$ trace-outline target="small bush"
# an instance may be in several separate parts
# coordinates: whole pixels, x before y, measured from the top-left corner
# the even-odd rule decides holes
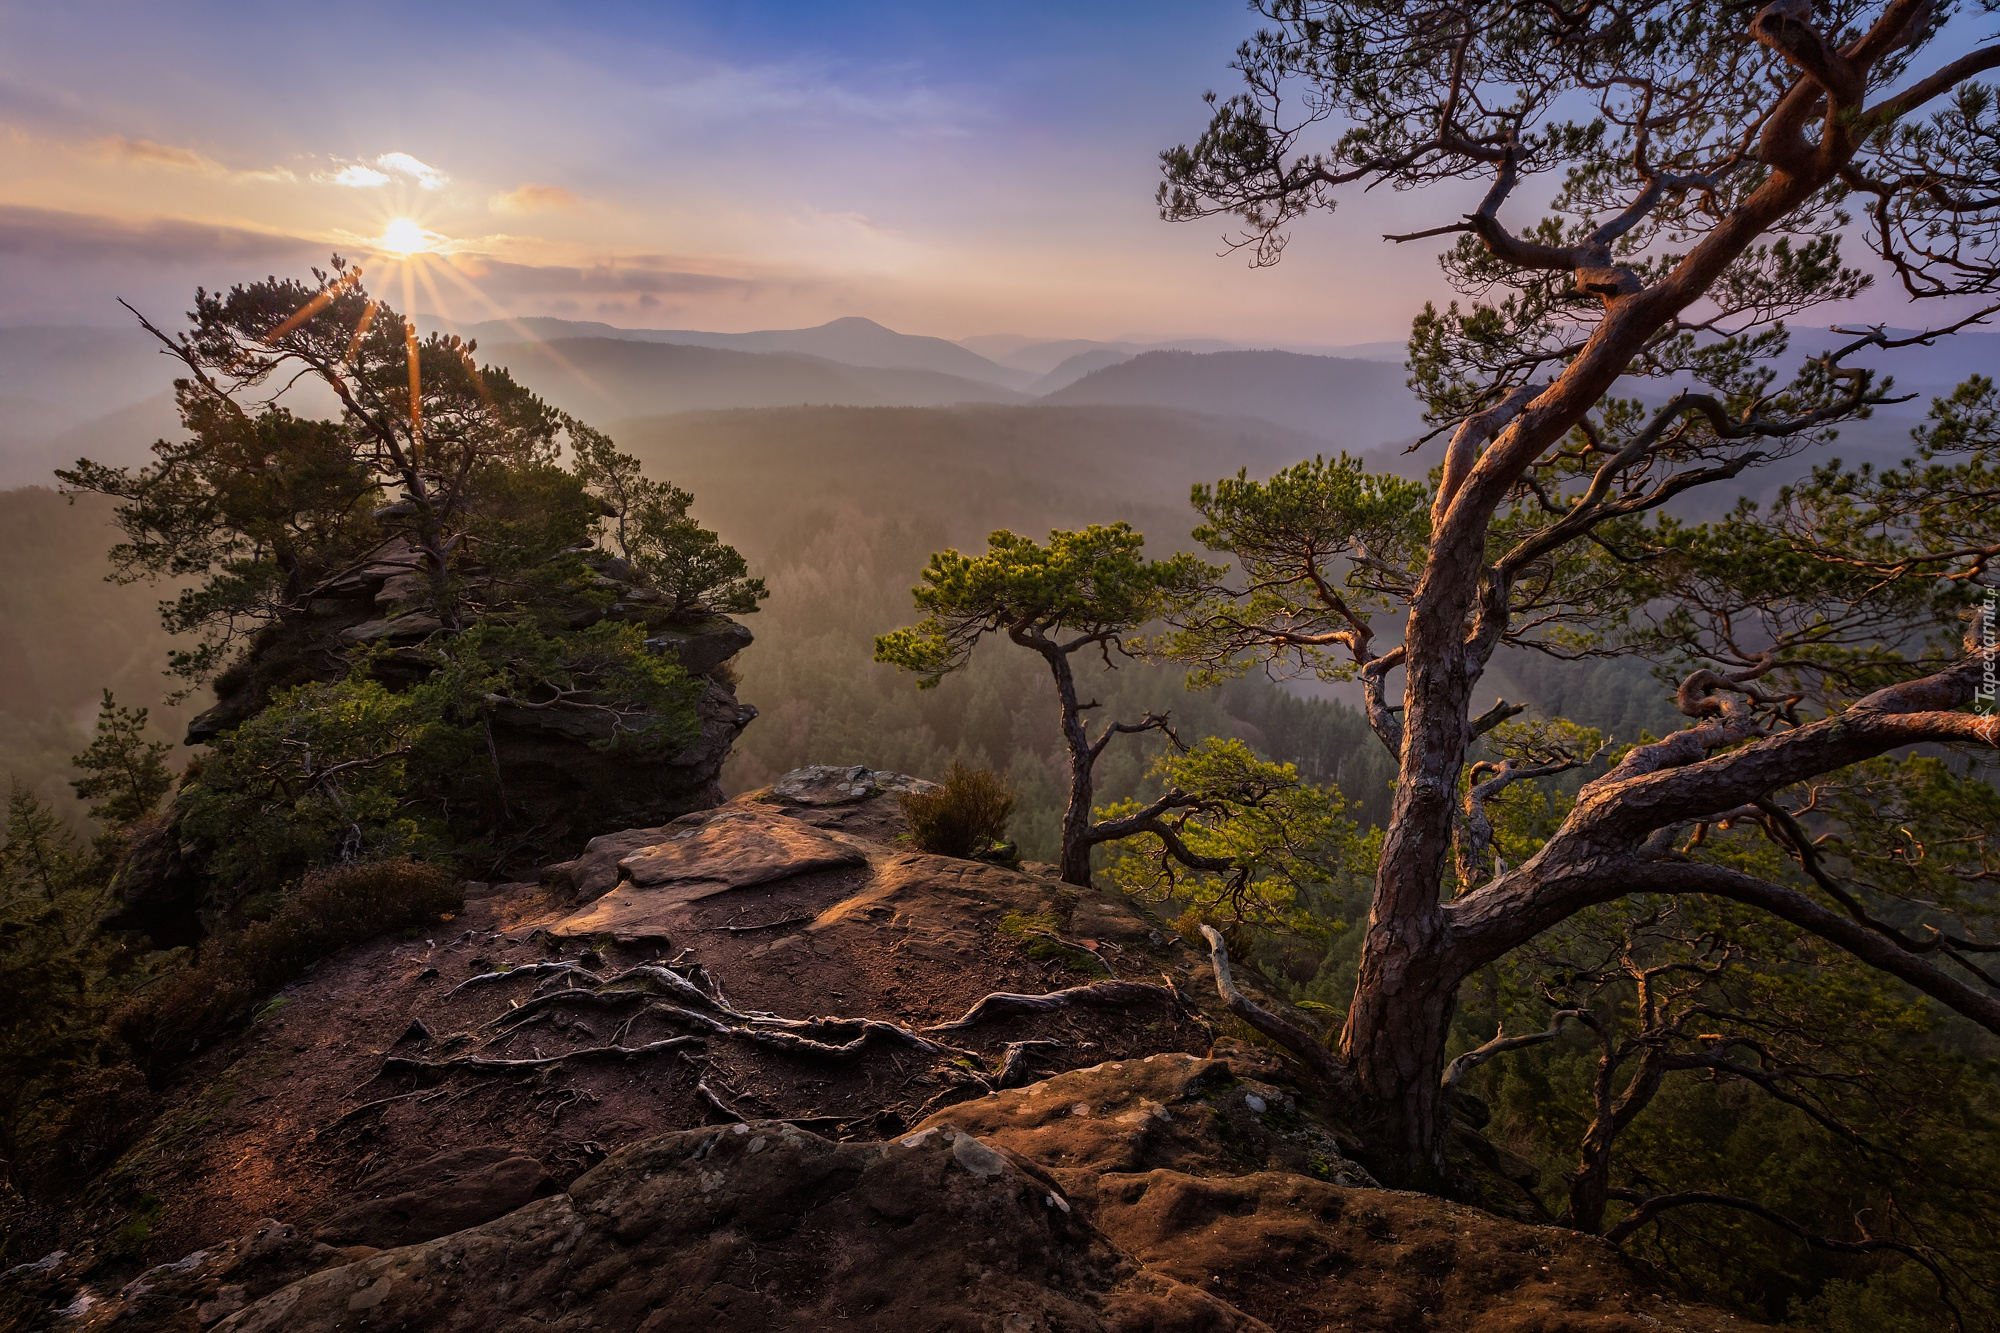
[[[962,858],[989,856],[1004,848],[1007,826],[1017,799],[1001,778],[986,769],[972,769],[955,760],[946,779],[931,792],[903,794],[899,801],[911,827],[911,841],[923,851]]]
[[[248,1017],[259,999],[303,973],[312,964],[340,950],[389,931],[426,924],[463,908],[464,883],[441,868],[407,859],[391,859],[312,872],[267,921],[254,922],[235,934],[206,944],[198,962],[136,997],[117,1017],[113,1026],[154,1070],[176,1062]]]

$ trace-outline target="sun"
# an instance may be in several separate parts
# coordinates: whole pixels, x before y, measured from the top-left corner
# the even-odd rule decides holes
[[[390,253],[406,257],[431,250],[441,238],[427,231],[413,219],[399,217],[388,222],[377,242],[382,249]]]

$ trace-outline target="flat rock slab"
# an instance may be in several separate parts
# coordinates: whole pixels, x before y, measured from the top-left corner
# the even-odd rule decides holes
[[[866,862],[865,852],[851,844],[787,818],[744,811],[725,811],[697,828],[673,831],[664,842],[630,851],[617,862],[623,881],[615,889],[549,928],[557,936],[585,936],[607,933],[620,938],[652,937],[667,934],[667,918],[675,908],[724,892],[766,884],[810,872],[859,866]]]
[[[832,807],[858,802],[880,794],[898,795],[934,791],[937,784],[900,773],[872,770],[862,766],[809,766],[789,771],[780,777],[769,790],[769,798],[777,802],[810,807]]]

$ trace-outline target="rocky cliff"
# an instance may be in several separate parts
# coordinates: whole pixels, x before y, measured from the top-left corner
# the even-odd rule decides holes
[[[616,723],[604,712],[499,705],[492,715],[487,741],[505,809],[505,835],[494,840],[507,868],[528,866],[601,833],[664,821],[721,803],[720,774],[735,741],[758,711],[736,698],[731,660],[754,640],[749,628],[724,615],[673,618],[659,607],[660,594],[636,580],[624,560],[593,550],[590,594],[558,608],[571,629],[610,619],[642,625],[647,647],[678,662],[702,687],[695,705],[699,734],[680,751],[654,757],[606,749]],[[427,607],[427,585],[418,554],[399,540],[357,567],[314,589],[301,610],[261,630],[238,660],[215,681],[216,702],[189,724],[188,745],[205,744],[256,715],[280,690],[347,674],[356,648],[382,649],[370,670],[396,689],[415,682],[434,668],[417,646],[442,627]],[[145,934],[162,947],[195,943],[205,932],[200,916],[205,886],[172,814],[140,836],[117,887],[121,906],[108,925]]]
[[[1598,1240],[1373,1185],[1303,1072],[1253,1044],[1216,1001],[1205,958],[1124,899],[1005,868],[909,851],[894,796],[914,780],[857,769],[815,769],[706,811],[603,836],[535,881],[475,887],[462,915],[430,938],[382,939],[330,960],[267,1004],[250,1030],[187,1067],[147,1136],[72,1199],[42,1258],[0,1278],[17,1326],[70,1330],[637,1329],[1130,1330],[1716,1330],[1749,1325],[1680,1297]]]

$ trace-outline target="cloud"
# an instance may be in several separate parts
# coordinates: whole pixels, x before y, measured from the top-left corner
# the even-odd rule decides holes
[[[424,190],[441,190],[451,179],[445,173],[404,152],[397,151],[383,154],[375,158],[373,164],[352,162],[339,166],[337,170],[316,173],[313,179],[319,182],[353,188],[378,188],[388,185],[398,176],[411,181]]]
[[[489,206],[494,212],[509,213],[525,213],[549,211],[571,211],[579,207],[581,201],[573,192],[562,187],[529,182],[521,185],[512,191],[492,196],[489,200]]]
[[[434,190],[443,188],[450,178],[442,172],[406,153],[398,151],[384,154],[376,159],[377,166],[412,179],[423,189]]]
[[[489,259],[476,260],[465,269],[488,295],[499,297],[540,297],[552,295],[707,295],[750,292],[758,285],[751,279],[656,266],[661,257],[645,256],[574,266],[527,265]]]
[[[92,141],[90,148],[95,155],[118,163],[190,171],[206,176],[239,180],[289,181],[295,179],[294,173],[283,167],[242,171],[232,170],[216,160],[192,149],[114,134]]]
[[[226,174],[227,169],[213,159],[189,149],[159,143],[145,139],[134,139],[121,135],[109,135],[94,141],[91,146],[98,155],[122,162],[190,170],[213,175]]]
[[[378,188],[390,183],[391,177],[386,173],[362,164],[349,164],[336,171],[315,173],[313,179],[320,182],[353,188]]]
[[[22,257],[50,263],[122,260],[159,264],[198,262],[261,263],[288,260],[311,261],[324,258],[322,243],[298,237],[174,219],[131,220],[21,206],[0,205],[0,255]]]

